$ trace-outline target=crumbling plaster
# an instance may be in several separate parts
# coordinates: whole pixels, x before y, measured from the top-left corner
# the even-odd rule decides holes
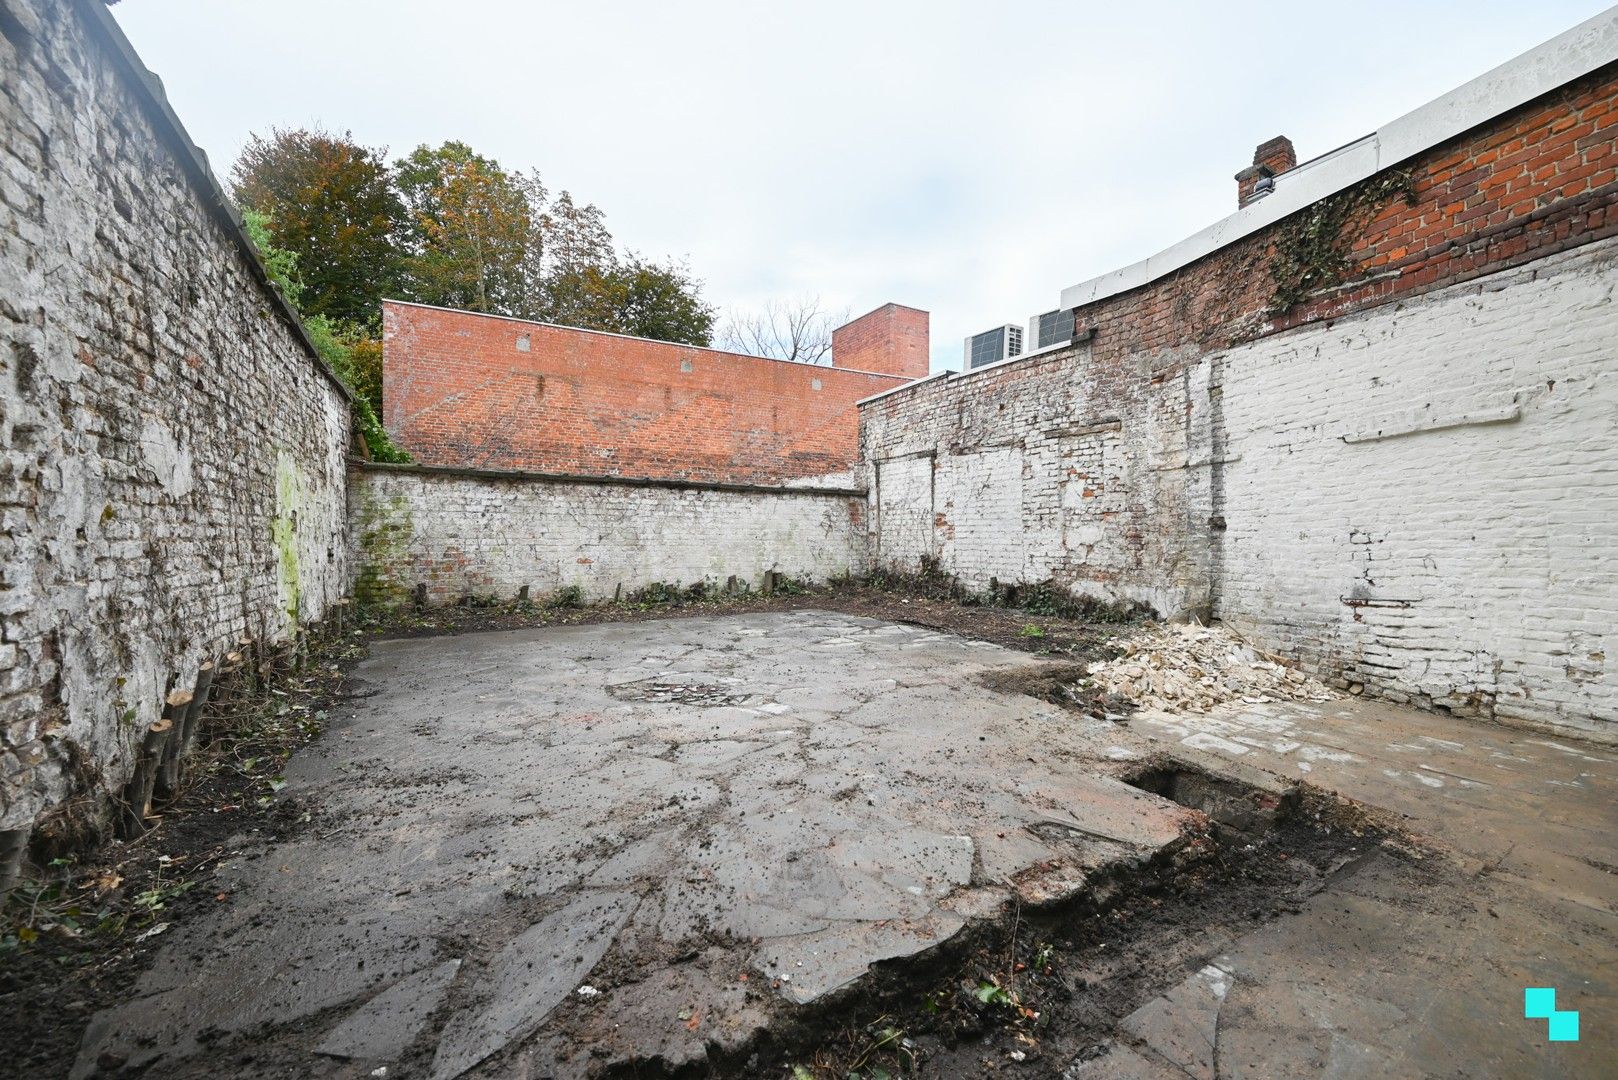
[[[239,635],[278,639],[346,590],[344,471],[349,429],[347,402],[220,212],[217,189],[198,181],[196,152],[168,124],[159,89],[130,71],[102,11],[39,0],[3,0],[0,42],[0,509],[0,829],[22,828],[73,790],[116,790],[128,773],[134,734],[155,719],[170,685],[189,687],[199,663],[232,646]]]

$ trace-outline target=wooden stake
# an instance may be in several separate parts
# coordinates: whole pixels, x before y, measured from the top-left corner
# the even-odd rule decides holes
[[[147,729],[135,769],[125,790],[125,806],[118,833],[125,839],[135,839],[147,830],[146,820],[150,811],[153,790],[173,722],[165,718],[155,722]]]
[[[245,661],[247,675],[246,690],[249,695],[257,691],[259,668],[258,654],[253,638],[244,635],[238,638],[237,646]]]
[[[183,731],[186,714],[193,699],[192,692],[176,690],[168,695],[162,722],[166,722],[170,733],[165,740],[160,766],[156,773],[156,791],[165,796],[171,796],[177,790],[180,773],[180,762],[183,752]]]
[[[182,757],[188,757],[195,749],[203,711],[211,695],[212,686],[216,673],[215,664],[211,661],[205,661],[200,665],[190,704],[186,710],[181,743],[182,747],[181,752]]]
[[[29,832],[27,828],[0,831],[0,905],[3,905],[20,877],[23,857]]]

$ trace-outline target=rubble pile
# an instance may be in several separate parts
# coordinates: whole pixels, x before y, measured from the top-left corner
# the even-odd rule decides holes
[[[1238,701],[1256,705],[1281,700],[1327,701],[1337,696],[1320,681],[1259,651],[1225,627],[1193,625],[1156,625],[1147,627],[1120,641],[1125,653],[1114,660],[1092,664],[1089,674],[1095,689],[1109,696],[1116,695],[1142,708],[1178,711],[1204,712],[1221,703]]]

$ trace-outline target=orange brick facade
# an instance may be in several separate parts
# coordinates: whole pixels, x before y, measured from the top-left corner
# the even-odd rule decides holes
[[[899,374],[911,379],[924,378],[929,372],[930,321],[929,312],[889,303],[835,330],[832,339],[832,355],[837,366],[861,370]]]
[[[904,384],[908,376],[821,366],[814,366],[387,300],[384,304],[384,423],[391,437],[421,464],[558,473],[768,484],[848,472],[857,458],[858,400]]]

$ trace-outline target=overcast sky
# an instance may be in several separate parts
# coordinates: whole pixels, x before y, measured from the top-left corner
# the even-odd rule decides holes
[[[416,145],[460,138],[510,168],[538,167],[547,185],[600,205],[619,244],[648,255],[685,258],[723,311],[809,294],[858,314],[891,300],[932,311],[933,366],[958,367],[964,335],[1056,306],[1060,289],[1147,256],[1235,209],[1234,175],[1264,138],[1286,133],[1303,160],[1351,140],[1606,8],[1599,0],[1222,4],[838,0],[799,2],[444,0],[125,0],[112,9],[222,179],[248,134],[280,126],[324,125],[401,156]]]

